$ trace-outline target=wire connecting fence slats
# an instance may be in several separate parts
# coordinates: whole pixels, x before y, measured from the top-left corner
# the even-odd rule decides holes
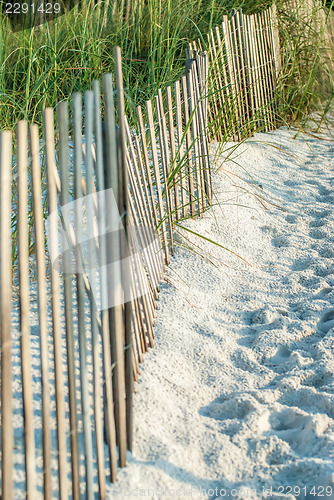
[[[145,352],[156,343],[153,330],[160,284],[174,251],[174,230],[183,219],[203,215],[213,201],[212,174],[209,153],[211,139],[240,141],[258,130],[271,130],[277,124],[277,105],[275,91],[281,68],[276,12],[272,9],[251,16],[236,11],[208,33],[207,39],[190,43],[186,55],[185,72],[175,84],[145,103],[145,113],[139,106],[131,123],[126,118],[120,48],[114,50],[114,75],[108,74],[102,77],[102,94],[98,80],[83,94],[75,92],[69,102],[61,101],[54,110],[45,108],[42,136],[37,125],[19,121],[14,137],[8,130],[0,133],[0,155],[1,395],[1,496],[7,500],[21,497],[34,498],[106,498],[107,480],[117,481],[117,468],[126,466],[127,450],[133,450],[133,393]],[[14,395],[12,351],[18,344],[21,392]],[[24,460],[25,491],[16,496],[16,470]],[[21,400],[22,428],[13,423],[13,396]],[[38,351],[33,349],[33,321],[38,325]],[[19,451],[14,446],[14,431],[23,434]],[[31,372],[38,365],[38,397]],[[41,415],[35,402],[40,397]],[[17,217],[12,216],[17,205]]]

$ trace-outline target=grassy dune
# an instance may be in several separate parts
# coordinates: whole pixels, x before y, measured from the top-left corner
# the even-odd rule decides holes
[[[247,14],[266,7],[272,2],[261,0],[145,0],[132,3],[128,18],[110,3],[105,25],[99,11],[105,4],[97,4],[94,9],[79,13],[74,10],[43,27],[14,32],[8,23],[0,19],[0,129],[11,128],[20,118],[41,123],[41,112],[44,106],[54,106],[59,100],[70,97],[71,92],[90,88],[92,81],[113,68],[112,51],[113,46],[120,45],[124,59],[124,72],[128,97],[128,107],[132,103],[139,104],[152,97],[159,87],[163,88],[172,83],[180,76],[184,67],[184,50],[189,41],[207,33],[210,28],[220,22],[223,14],[229,13],[232,8],[242,8]],[[282,96],[282,116],[294,120],[310,109],[315,99],[319,102],[333,93],[327,78],[319,79],[319,72],[329,74],[321,56],[322,34],[310,28],[307,40],[300,39],[301,27],[306,21],[301,20],[297,30],[287,3],[279,1],[278,7],[282,45],[284,49],[282,86],[279,90]],[[318,54],[313,64],[314,54]]]

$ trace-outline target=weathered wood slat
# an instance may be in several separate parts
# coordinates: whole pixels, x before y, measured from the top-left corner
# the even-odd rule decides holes
[[[140,236],[143,237],[143,244],[150,249],[147,253],[148,257],[147,265],[153,275],[152,291],[156,300],[158,296],[157,291],[154,284],[159,281],[158,263],[156,259],[156,255],[151,251],[150,243],[148,240],[148,236],[145,225],[147,229],[151,227],[150,222],[144,207],[144,203],[145,197],[141,182],[140,181],[140,177],[131,135],[127,120],[125,117],[125,127],[129,148],[129,156],[132,162],[133,172],[132,171],[131,166],[128,162],[128,167],[129,179],[131,176],[131,180],[134,192],[134,197],[136,201],[137,209],[141,219],[140,223],[144,226],[144,230],[140,232]]]
[[[11,320],[12,279],[11,268],[11,195],[12,191],[11,186],[12,158],[12,134],[8,131],[2,131],[0,137],[1,144],[0,150],[1,154],[0,159],[0,224],[1,228],[0,237],[0,283],[1,299],[0,303],[1,315],[1,427],[2,459],[2,499],[13,500],[13,458],[14,438],[13,434],[12,371],[12,353]]]
[[[64,299],[65,311],[65,318],[67,361],[67,369],[69,396],[70,430],[71,452],[72,484],[72,492],[73,498],[79,498],[80,485],[79,464],[79,450],[78,435],[77,412],[77,399],[76,394],[75,371],[74,337],[73,314],[73,305],[72,276],[68,271],[71,266],[71,253],[67,250],[67,235],[64,233],[69,229],[64,226],[63,239],[63,260],[65,271],[63,275],[65,300]],[[59,159],[61,190],[60,193],[60,202],[62,206],[69,204],[69,147],[68,140],[69,136],[68,103],[63,101],[57,105],[57,113],[59,133]]]
[[[202,165],[202,176],[204,184],[204,193],[210,205],[212,202],[212,187],[211,170],[209,158],[209,150],[207,137],[205,125],[205,121],[204,110],[202,105],[203,101],[202,102],[203,97],[200,91],[199,83],[200,77],[198,74],[196,63],[194,61],[193,66],[193,76],[194,90],[197,102],[198,108],[198,121],[200,140],[201,157]]]
[[[184,164],[182,175],[183,183],[181,184],[184,195],[184,203],[182,202],[184,208],[183,215],[187,217],[190,207],[190,215],[195,216],[195,203],[199,204],[199,191],[197,185],[197,191],[195,194],[193,173],[194,169],[194,165],[192,151],[191,125],[190,121],[189,100],[186,76],[182,76],[181,81],[183,104],[184,127],[185,133],[185,141],[186,149],[185,153],[187,160]],[[188,180],[188,190],[185,184],[186,177]]]
[[[59,275],[53,264],[51,266],[51,293],[52,315],[52,323],[54,350],[55,376],[56,401],[57,423],[58,453],[58,464],[59,494],[61,499],[64,500],[68,498],[68,477],[66,435],[64,397],[63,386],[64,388],[64,371],[62,355],[62,350],[60,304]],[[56,174],[54,128],[54,114],[52,108],[46,108],[44,112],[44,121],[46,152],[49,211],[50,218],[49,233],[49,243],[51,252],[58,253],[58,234],[57,219],[54,217],[57,212],[57,191]]]
[[[88,249],[88,265],[91,287],[98,292],[98,286],[96,270],[98,263],[98,259],[94,237],[94,227],[95,213],[93,197],[94,178],[92,148],[93,141],[94,105],[94,95],[93,91],[85,91],[85,137],[86,145],[85,168],[85,174],[87,190],[87,195],[85,201],[87,217]],[[90,297],[90,319],[92,339],[93,361],[93,388],[94,410],[95,437],[97,457],[97,470],[100,498],[104,498],[106,494],[105,475],[104,452],[101,399],[101,395],[100,391],[102,384],[99,331],[97,321],[97,309],[96,302],[92,294]],[[87,475],[90,474],[90,481],[94,481],[94,470],[90,462],[87,462]],[[93,492],[93,484],[88,484],[87,480],[87,499]],[[87,440],[87,446],[92,447],[91,440]],[[91,433],[90,429],[87,425],[87,430]],[[92,467],[91,471],[88,469]]]
[[[174,255],[173,231],[172,216],[174,210],[171,193],[168,182],[170,170],[170,157],[167,139],[167,129],[164,108],[161,89],[159,89],[158,94],[155,98],[155,105],[157,116],[160,147],[160,153],[162,161],[162,168],[166,206],[166,213],[168,222],[169,242],[171,255]]]
[[[162,239],[164,248],[165,258],[165,262],[167,266],[169,263],[169,254],[167,236],[166,222],[165,217],[165,212],[163,204],[159,166],[156,143],[156,138],[155,131],[151,101],[146,101],[146,111],[147,115],[150,138],[152,156],[156,189],[157,194],[159,211],[162,231]]]
[[[245,68],[249,91],[250,120],[250,131],[251,135],[257,128],[256,116],[257,104],[256,87],[256,83],[253,64],[252,63],[252,56],[251,39],[248,21],[248,17],[241,13],[240,22],[243,28],[242,31],[242,41],[244,48]]]
[[[226,49],[226,54],[228,67],[228,71],[231,88],[231,93],[234,113],[236,121],[236,139],[241,140],[241,134],[240,130],[241,124],[241,110],[236,80],[237,76],[235,70],[231,45],[230,34],[230,25],[227,16],[223,16],[223,21],[222,25],[223,33],[223,39]]]
[[[232,62],[234,67],[236,88],[237,92],[237,99],[239,104],[240,114],[240,120],[241,134],[243,138],[245,134],[245,125],[247,125],[247,115],[245,99],[245,90],[243,86],[242,70],[240,56],[238,40],[238,32],[236,16],[235,13],[228,22],[229,26],[229,31],[231,43],[232,54]]]
[[[109,330],[109,315],[107,299],[108,297],[108,281],[106,266],[107,261],[106,232],[106,201],[103,193],[106,187],[105,180],[104,164],[106,163],[103,133],[100,111],[100,85],[98,81],[93,81],[94,103],[94,121],[96,152],[96,172],[97,188],[100,193],[99,202],[98,224],[99,230],[99,251],[98,258],[100,270],[100,280],[102,308],[101,315],[101,327],[103,351],[104,385],[105,383],[105,404],[104,408],[105,420],[105,429],[107,438],[109,457],[110,478],[111,482],[115,482],[117,477],[116,433],[115,428],[114,409],[112,387],[111,360],[111,352]]]
[[[168,130],[169,135],[170,153],[171,168],[172,174],[172,179],[174,186],[174,201],[173,205],[174,209],[172,216],[173,221],[177,219],[177,215],[179,211],[179,204],[178,187],[177,180],[178,182],[178,177],[174,175],[176,164],[175,134],[174,126],[173,105],[171,88],[169,85],[166,90],[167,108]]]
[[[259,55],[259,46],[257,33],[257,29],[255,21],[255,15],[250,16],[251,31],[253,46],[253,53],[256,66],[255,65],[256,70],[257,84],[259,100],[259,114],[260,122],[265,130],[267,130],[267,120],[265,110],[265,98],[263,86],[263,79],[261,67],[261,63]]]
[[[123,187],[120,191],[119,201],[123,220],[125,235],[128,239],[128,185],[126,157],[125,114],[121,51],[119,47],[114,47],[114,63],[117,103],[119,139],[119,163],[121,168],[119,178]],[[132,344],[133,340],[132,333],[132,319],[131,302],[127,301],[124,306],[125,312],[124,316],[125,342],[125,380],[126,402],[126,426],[127,448],[132,452],[133,442],[133,378],[132,355]],[[121,252],[123,261],[122,268],[122,274],[126,263],[126,259],[129,249],[126,241],[123,237],[121,240]],[[124,464],[125,466],[126,456],[124,456]],[[125,270],[125,276],[129,273]]]
[[[150,243],[147,237],[147,233],[145,223],[143,223],[143,212],[139,194],[137,191],[137,186],[134,178],[134,174],[132,170],[132,166],[129,159],[128,163],[129,175],[129,183],[131,190],[133,200],[129,197],[129,202],[133,209],[132,212],[132,218],[136,217],[136,222],[138,230],[138,235],[141,245],[142,249],[148,248]],[[154,310],[155,298],[153,295],[153,285],[149,281],[148,294],[149,300],[153,311]],[[152,257],[152,254],[150,254],[148,259],[144,262],[147,269],[152,269],[154,265]],[[156,278],[157,277],[153,277],[153,284]],[[138,216],[135,216],[135,209]],[[133,229],[130,233],[132,237]],[[152,321],[153,319],[153,312],[152,314]]]
[[[126,425],[125,380],[124,337],[123,306],[122,272],[120,263],[122,258],[121,253],[121,237],[119,227],[119,221],[120,213],[115,213],[111,206],[106,206],[107,227],[116,228],[113,232],[107,235],[107,252],[114,263],[112,272],[108,278],[108,296],[113,299],[113,306],[109,310],[112,363],[114,364],[113,373],[113,388],[115,408],[116,437],[119,449],[119,465],[123,468],[126,464],[126,450],[127,446]],[[114,100],[113,96],[114,88],[111,74],[103,75],[103,81],[105,112],[105,119],[106,173],[106,189],[112,189],[119,210],[120,210],[119,197],[118,155],[117,150],[115,115]]]
[[[52,496],[51,476],[52,472],[51,455],[50,403],[49,350],[47,318],[48,320],[47,303],[47,299],[45,253],[45,240],[44,229],[41,184],[41,175],[38,126],[34,124],[30,128],[30,144],[32,175],[32,186],[35,242],[38,300],[38,312],[40,339],[41,363],[42,403],[42,422],[43,444],[43,474],[44,500],[51,500]]]
[[[147,179],[148,184],[150,205],[153,215],[153,221],[157,230],[158,224],[158,218],[152,179],[151,170],[150,164],[148,156],[148,152],[143,119],[142,111],[140,107],[136,107],[136,113],[137,115],[139,132],[141,140],[143,157],[144,161],[143,168],[144,166],[144,179]],[[156,254],[160,259],[160,280],[165,271],[165,265],[162,248],[163,244],[162,242],[161,231],[158,231],[160,246],[158,246],[158,240],[157,243],[156,249]]]
[[[236,140],[238,140],[238,136],[237,131],[238,126],[237,123],[233,123],[234,120],[229,117],[230,113],[234,105],[233,101],[234,97],[234,93],[230,78],[229,82],[229,73],[230,69],[228,61],[227,59],[227,67],[226,65],[225,56],[227,52],[225,45],[225,39],[221,39],[220,31],[220,27],[218,25],[216,28],[216,36],[218,48],[218,55],[223,76],[225,87],[226,103],[225,107],[226,119],[225,123],[226,127],[226,131],[229,133],[232,132],[232,137]],[[237,108],[235,110],[238,114]]]
[[[28,205],[28,126],[27,122],[22,120],[17,124],[17,154],[18,176],[18,241],[19,283],[20,319],[21,343],[22,396],[23,400],[24,430],[25,452],[26,492],[27,499],[34,500],[36,496],[36,472],[35,449],[33,410],[33,401],[31,371],[30,320],[29,277]]]
[[[216,91],[219,87],[217,80],[216,65],[212,63],[215,61],[214,56],[211,38],[209,33],[208,35],[207,33],[208,51],[211,63],[210,68],[210,79],[213,84],[211,87],[212,89],[210,99],[211,121],[215,124],[212,132],[215,131],[214,138],[219,141],[223,140],[223,135],[221,129],[219,126],[219,118],[222,112],[222,109],[219,109],[218,98]]]
[[[183,216],[187,211],[186,202],[187,204],[186,195],[186,186],[185,179],[182,166],[184,165],[185,161],[185,150],[184,146],[185,138],[183,131],[182,122],[182,110],[181,105],[180,82],[176,80],[174,87],[175,93],[176,115],[177,144],[178,177],[178,189],[179,201],[181,198],[181,205],[178,205],[177,210],[177,220],[180,220],[182,211]],[[195,214],[195,207],[194,194],[192,190],[189,194],[190,194],[190,202],[193,206],[192,210]]]

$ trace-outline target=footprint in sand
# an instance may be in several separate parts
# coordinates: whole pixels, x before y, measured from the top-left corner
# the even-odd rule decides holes
[[[299,215],[288,214],[286,217],[286,221],[291,224],[295,224],[299,222],[300,222],[301,218]]]
[[[323,390],[326,391],[326,388],[332,385],[334,381],[334,377],[332,373],[326,372],[321,372],[323,373],[313,374],[306,379],[302,382],[302,385],[309,387],[313,387],[321,391]]]
[[[320,219],[314,219],[314,220],[310,222],[309,226],[311,227],[318,228],[323,226],[326,225],[327,221],[328,220]]]
[[[331,309],[331,310],[325,313],[321,318],[318,324],[318,327],[320,331],[326,334],[333,328],[334,328],[334,309]]]
[[[257,402],[252,396],[243,394],[231,394],[229,395],[223,396],[216,399],[210,404],[208,406],[201,408],[200,413],[201,415],[212,418],[219,421],[234,419],[244,420],[248,414],[255,410],[257,406]]]
[[[314,239],[325,239],[328,235],[329,234],[325,231],[318,228],[314,228],[316,229],[312,229],[309,233],[309,236]]]
[[[273,238],[272,241],[273,245],[280,248],[283,247],[287,247],[290,245],[289,238],[288,236],[283,234],[284,235],[280,235]]]
[[[316,299],[323,299],[327,298],[327,297],[333,290],[333,288],[331,287],[325,287],[316,294],[313,298]]]
[[[273,322],[277,317],[276,311],[273,310],[269,308],[261,308],[253,313],[252,315],[251,322],[252,325],[260,325],[269,324]]]
[[[270,360],[271,364],[276,365],[280,365],[284,364],[290,360],[290,355],[291,357],[292,351],[285,345],[280,345],[276,353]]]
[[[329,246],[324,245],[323,247],[319,249],[319,256],[324,258],[328,258],[330,259],[334,258],[334,250],[333,245],[327,245]]]
[[[305,212],[306,213],[317,218],[324,218],[330,215],[331,213],[331,211],[326,209],[322,210],[321,209],[309,208],[310,209],[306,209]]]
[[[271,428],[278,437],[289,444],[292,449],[298,453],[306,456],[310,454],[314,455],[316,451],[321,450],[321,440],[319,439],[327,429],[330,423],[329,416],[321,414],[310,415],[297,409],[288,408],[280,412],[272,414],[270,418]]]
[[[284,182],[285,185],[291,187],[295,187],[293,186],[299,185],[299,182],[297,182],[292,180],[288,180]]]

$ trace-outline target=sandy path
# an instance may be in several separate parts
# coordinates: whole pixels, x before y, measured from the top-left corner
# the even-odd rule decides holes
[[[258,134],[234,153],[234,160],[221,165],[233,175],[222,171],[213,178],[218,205],[201,220],[189,221],[188,227],[237,252],[253,266],[248,265],[223,249],[184,233],[209,253],[214,264],[180,247],[171,263],[170,278],[173,285],[162,285],[155,328],[156,346],[145,358],[135,399],[135,440],[134,455],[129,454],[129,466],[120,472],[117,484],[110,487],[110,498],[225,498],[232,495],[242,499],[265,497],[264,489],[277,498],[334,498],[334,177],[334,142],[301,135],[294,140],[294,132],[283,129],[269,134]]]

